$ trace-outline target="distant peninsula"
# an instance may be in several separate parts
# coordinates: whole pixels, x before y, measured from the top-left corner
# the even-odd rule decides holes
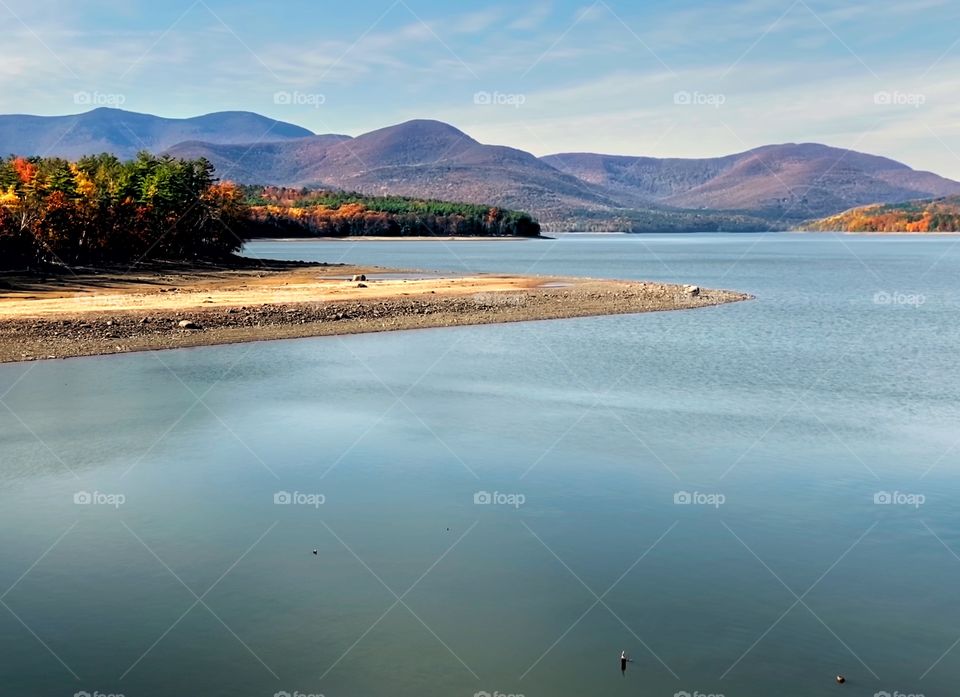
[[[809,231],[826,231],[876,233],[945,233],[960,232],[960,196],[953,196],[934,199],[919,200],[896,204],[878,204],[854,208],[840,214],[812,221],[799,228]]]

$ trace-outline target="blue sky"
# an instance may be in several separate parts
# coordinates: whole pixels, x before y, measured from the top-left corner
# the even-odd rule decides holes
[[[0,113],[74,114],[98,103],[167,116],[187,116],[232,108],[254,111],[323,132],[356,134],[416,117],[447,120],[482,141],[520,147],[538,154],[575,150],[682,157],[728,154],[767,143],[813,141],[881,154],[960,180],[960,4],[954,0],[827,2],[820,0],[747,0],[740,2],[530,0],[526,2],[442,2],[435,0],[373,0],[258,3],[235,0],[86,0],[0,0]]]

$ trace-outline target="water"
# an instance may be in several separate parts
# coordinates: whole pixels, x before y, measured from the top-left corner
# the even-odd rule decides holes
[[[57,695],[81,691],[138,695],[464,695],[486,692],[536,696],[700,693],[737,695],[953,694],[960,672],[960,612],[955,593],[960,582],[958,300],[959,248],[952,237],[921,239],[780,235],[693,235],[685,236],[570,236],[554,242],[269,242],[250,244],[249,254],[467,272],[481,270],[668,280],[751,291],[753,302],[694,311],[279,342],[0,367],[0,594],[0,694]],[[474,495],[485,490],[515,504],[475,505]],[[300,504],[276,505],[277,492],[296,492]],[[635,660],[623,676],[616,659],[624,648]],[[879,491],[913,502],[876,505]],[[77,492],[90,492],[99,503],[75,505]],[[676,505],[682,491],[707,504]]]

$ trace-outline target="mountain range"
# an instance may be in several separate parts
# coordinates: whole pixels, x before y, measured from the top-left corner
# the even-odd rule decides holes
[[[108,108],[98,108],[83,114],[60,116],[0,115],[0,153],[12,153],[24,156],[56,156],[72,159],[108,151],[123,159],[133,158],[138,151],[145,150],[158,153],[187,140],[199,140],[217,144],[261,141],[266,139],[278,141],[313,136],[310,130],[248,112],[221,112],[187,119],[172,119]]]
[[[411,121],[357,136],[314,134],[305,129],[248,112],[223,112],[187,119],[171,119],[113,109],[97,109],[82,115],[56,117],[0,116],[0,151],[25,155],[54,155],[70,158],[106,151],[127,159],[142,149],[181,157],[205,157],[213,163],[220,177],[241,183],[332,188],[379,195],[392,194],[495,205],[528,211],[539,217],[547,229],[579,229],[688,230],[781,228],[862,206],[960,194],[960,183],[882,157],[812,143],[770,145],[723,157],[699,159],[658,158],[579,153],[557,154],[539,158],[516,148],[482,144],[449,124],[428,120]]]

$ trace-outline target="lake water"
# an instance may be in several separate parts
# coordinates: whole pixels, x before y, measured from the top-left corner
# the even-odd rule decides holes
[[[960,315],[958,238],[719,235],[567,236],[555,241],[422,242],[264,242],[249,245],[250,255],[461,271],[503,271],[680,281],[753,292],[755,301],[694,311],[327,338],[0,366],[0,695],[276,695],[471,697],[477,693],[553,696],[716,694],[738,696],[902,693],[952,696],[960,679],[960,428]],[[617,658],[623,649],[634,659],[622,676]]]

